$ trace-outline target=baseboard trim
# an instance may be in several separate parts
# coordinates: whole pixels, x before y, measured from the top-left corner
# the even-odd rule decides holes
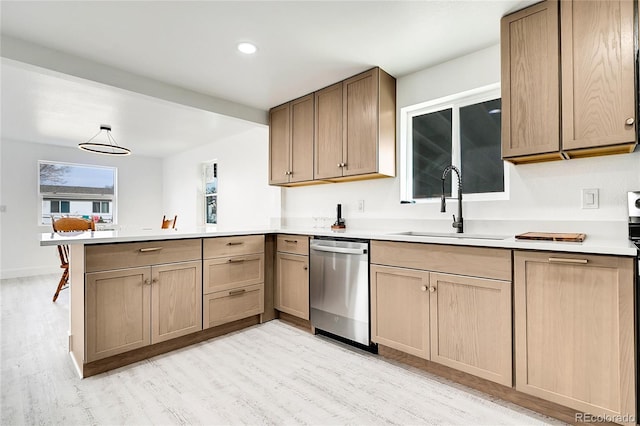
[[[55,274],[58,273],[63,274],[59,266],[54,267],[52,266],[47,266],[43,267],[32,267],[28,268],[6,269],[0,269],[0,279],[9,279],[34,276]],[[58,283],[53,283],[56,285]],[[55,286],[53,289],[55,290]]]

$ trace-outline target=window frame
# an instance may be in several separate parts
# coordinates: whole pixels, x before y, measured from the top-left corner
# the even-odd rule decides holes
[[[202,163],[202,195],[203,205],[201,210],[202,214],[202,222],[205,227],[217,227],[219,220],[219,211],[218,207],[219,197],[219,187],[220,181],[218,176],[219,172],[219,161],[216,159],[208,161]],[[207,193],[207,168],[211,166],[214,168],[214,173],[216,181],[215,192],[211,193]],[[207,202],[209,198],[214,198],[216,205],[216,223],[211,223],[207,222],[208,218],[207,209],[208,204]]]
[[[466,106],[501,98],[500,82],[466,91],[401,108],[400,113],[400,199],[420,203],[440,203],[440,197],[420,198],[413,198],[413,169],[412,156],[413,142],[411,137],[413,117],[452,108],[452,164],[460,169],[464,181],[464,172],[461,168],[460,123],[459,109]],[[503,160],[504,174],[504,188],[503,192],[464,193],[464,201],[483,201],[508,200],[510,192],[510,180],[508,163]],[[456,179],[452,179],[451,197],[456,199],[458,191]]]
[[[50,227],[51,223],[43,223],[43,202],[48,199],[50,203],[52,198],[57,199],[61,210],[62,209],[61,202],[64,201],[69,202],[70,207],[73,201],[86,201],[92,203],[96,201],[105,202],[111,201],[111,212],[112,222],[105,225],[114,226],[118,224],[118,216],[117,212],[118,200],[118,168],[114,166],[78,163],[50,160],[38,160],[36,169],[37,179],[37,191],[38,205],[37,226]],[[101,199],[95,194],[79,197],[74,197],[66,193],[61,194],[41,192],[40,167],[42,163],[56,165],[82,167],[97,169],[107,169],[113,171],[113,182],[114,186],[112,198],[106,199]],[[69,216],[72,212],[58,212],[54,214]],[[50,218],[53,219],[53,213]],[[92,217],[95,213],[90,214]],[[91,210],[94,210],[92,205]]]

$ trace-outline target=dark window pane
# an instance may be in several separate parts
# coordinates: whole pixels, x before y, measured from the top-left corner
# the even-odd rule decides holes
[[[95,213],[100,213],[100,202],[92,202],[92,212]]]
[[[60,212],[63,213],[69,213],[70,211],[70,202],[68,201],[60,201]]]
[[[102,206],[101,213],[109,213],[110,209],[109,210],[110,203],[108,202],[102,202]]]
[[[504,191],[504,166],[501,157],[501,99],[497,99],[462,107],[460,109],[461,164],[463,179],[463,193],[476,193],[499,192]]]
[[[50,212],[53,213],[59,213],[60,211],[59,206],[59,202],[57,201],[51,201],[50,204]]]
[[[205,210],[206,217],[206,224],[217,224],[217,195],[211,196],[205,196],[206,202],[206,207],[205,205],[206,211]]]
[[[413,161],[413,199],[436,197],[441,196],[442,188],[441,178],[443,171],[452,162],[452,109],[448,109],[413,117],[412,121]],[[448,175],[445,182],[445,191],[447,195],[451,196],[451,176]]]

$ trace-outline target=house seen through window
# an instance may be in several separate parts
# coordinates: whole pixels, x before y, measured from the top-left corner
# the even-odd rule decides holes
[[[211,162],[203,165],[204,187],[205,187],[204,196],[204,203],[205,209],[204,216],[206,225],[210,225],[217,224],[217,213],[218,191],[218,168],[216,162]]]
[[[39,195],[41,202],[40,224],[50,224],[52,220],[62,217],[79,217],[99,223],[114,223],[115,214],[117,172],[116,168],[108,167],[45,161],[39,161]]]
[[[445,168],[452,163],[460,169],[462,176],[462,189],[466,200],[505,199],[507,191],[508,178],[505,165],[501,158],[501,103],[499,87],[492,86],[414,106],[403,108],[401,115],[402,123],[402,138],[401,187],[403,199],[414,200],[423,200],[441,197],[442,189],[442,175]],[[457,197],[457,182],[449,173],[445,180],[445,195],[449,197]]]

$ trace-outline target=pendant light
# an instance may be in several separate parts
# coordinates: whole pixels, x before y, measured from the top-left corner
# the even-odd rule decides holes
[[[111,126],[106,124],[102,124],[98,133],[97,133],[86,142],[79,144],[77,147],[85,151],[106,155],[121,156],[131,155],[131,151],[124,147],[119,146],[111,134]],[[106,131],[106,138],[109,143],[104,143],[92,142],[102,131]]]

